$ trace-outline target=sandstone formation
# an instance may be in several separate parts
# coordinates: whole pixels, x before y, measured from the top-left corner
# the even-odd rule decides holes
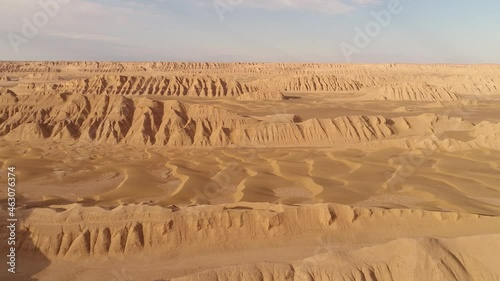
[[[87,79],[79,79],[73,80],[60,84],[51,84],[35,87],[28,85],[21,85],[23,89],[33,90],[38,94],[61,94],[65,93],[78,94],[111,95],[150,95],[173,96],[217,97],[234,97],[253,90],[252,88],[239,82],[206,76],[198,77],[167,77],[161,76],[155,77],[100,75]]]
[[[197,246],[200,253],[220,252],[229,255],[234,251],[251,253],[253,247],[261,243],[275,243],[280,240],[282,247],[287,247],[287,253],[269,261],[251,262],[251,257],[240,256],[238,265],[216,266],[209,270],[198,269],[196,273],[172,280],[334,280],[338,278],[346,280],[419,280],[430,278],[445,280],[495,280],[500,277],[500,272],[494,261],[499,257],[500,248],[498,231],[500,224],[497,217],[455,213],[447,213],[397,209],[390,210],[358,208],[332,204],[320,204],[312,206],[284,206],[264,204],[246,205],[240,206],[205,206],[176,209],[142,206],[121,206],[109,211],[94,207],[70,206],[58,212],[48,209],[36,209],[20,225],[19,255],[43,255],[55,263],[107,257],[139,257],[150,254],[167,265],[188,246]],[[145,274],[168,280],[182,272],[180,268]],[[437,239],[425,237],[430,233],[441,233],[444,237]],[[383,234],[397,232],[398,238]],[[108,277],[111,273],[102,273],[99,279]],[[301,252],[301,259],[291,258]],[[374,226],[385,231],[373,231]],[[364,235],[363,242],[356,240]],[[300,246],[294,241],[301,241]]]
[[[457,94],[446,88],[433,86],[426,83],[415,83],[411,84],[407,83],[400,83],[398,84],[390,84],[377,87],[367,88],[363,90],[369,94],[363,98],[379,100],[397,100],[420,101],[443,101],[447,102],[460,100],[460,98]]]
[[[431,135],[441,130],[469,131],[474,129],[474,124],[460,119],[432,114],[387,119],[382,116],[348,116],[331,119],[321,119],[315,118],[302,121],[300,117],[292,118],[293,122],[280,122],[276,119],[265,122],[252,117],[248,117],[213,106],[193,104],[176,101],[160,101],[144,98],[133,99],[115,94],[108,95],[70,94],[53,95],[49,103],[39,104],[37,96],[17,96],[10,90],[3,90],[0,111],[3,117],[0,121],[0,135],[9,140],[34,140],[45,139],[107,143],[112,144],[132,144],[174,146],[225,146],[229,145],[278,147],[283,146],[298,146],[364,143],[369,142]],[[488,135],[487,138],[498,141],[496,135]]]

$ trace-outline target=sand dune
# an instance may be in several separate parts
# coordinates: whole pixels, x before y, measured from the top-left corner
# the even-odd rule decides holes
[[[295,63],[31,62],[1,62],[0,71],[0,166],[17,166],[18,244],[19,272],[13,277],[0,271],[0,280],[146,280],[150,281],[167,280],[412,280],[500,280],[497,262],[500,258],[500,117],[500,65],[423,65],[401,64],[358,65]],[[5,228],[7,189],[0,189],[0,226]],[[0,182],[7,182],[6,173],[0,173]],[[1,231],[0,239],[7,239],[8,232]],[[6,252],[6,242],[0,248]]]

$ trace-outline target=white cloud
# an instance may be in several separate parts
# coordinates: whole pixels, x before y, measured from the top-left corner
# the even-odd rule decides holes
[[[383,0],[235,0],[231,1],[225,0],[191,0],[203,4],[211,4],[218,3],[222,5],[228,5],[232,8],[245,7],[269,10],[294,9],[299,10],[308,10],[331,14],[343,14],[353,12],[360,6],[366,6],[380,3]]]
[[[48,32],[44,33],[49,36],[57,37],[75,40],[85,40],[98,41],[119,42],[121,38],[117,37],[110,36],[99,34],[84,34],[68,33],[64,33],[48,31]]]
[[[149,16],[149,8],[143,5],[132,2],[126,2],[122,3],[118,6],[114,5],[108,5],[86,0],[42,0],[38,1],[30,0],[2,0],[2,8],[0,11],[0,17],[3,23],[0,27],[0,32],[19,32],[24,24],[24,18],[32,22],[34,17],[38,14],[43,13],[50,16],[45,29],[58,30],[71,30],[76,33],[81,31],[87,34],[89,30],[100,31],[117,24],[125,25],[133,23],[135,18],[146,15]],[[39,4],[44,2],[46,5]],[[57,6],[53,6],[55,2]]]

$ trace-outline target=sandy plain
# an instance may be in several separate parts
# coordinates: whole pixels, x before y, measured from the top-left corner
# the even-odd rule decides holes
[[[369,65],[226,63],[9,62],[1,62],[0,71],[0,181],[7,183],[6,168],[16,166],[19,226],[17,232],[18,269],[14,276],[0,271],[0,277],[17,280],[396,280],[500,280],[500,65]],[[2,229],[7,217],[7,188],[0,190]],[[8,233],[1,232],[1,241],[6,241]]]

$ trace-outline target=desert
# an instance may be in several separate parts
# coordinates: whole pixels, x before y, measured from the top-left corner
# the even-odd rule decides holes
[[[6,62],[0,62],[0,181],[6,184],[14,173],[16,178],[16,275],[0,272],[1,280],[180,280],[500,280],[500,114],[500,65],[251,63],[71,62]],[[8,189],[0,190],[2,230],[9,218]],[[7,241],[10,233],[2,231],[0,240]],[[10,251],[7,243],[2,243],[2,253]]]

